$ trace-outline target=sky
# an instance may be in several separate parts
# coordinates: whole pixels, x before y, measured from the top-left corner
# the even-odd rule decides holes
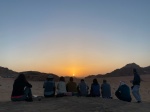
[[[135,63],[143,67],[149,66],[150,64],[150,0],[0,0],[0,66],[8,68],[18,72],[27,71],[37,71],[56,74],[60,76],[72,76],[73,74],[78,77],[96,74],[105,74],[122,67],[129,63]]]

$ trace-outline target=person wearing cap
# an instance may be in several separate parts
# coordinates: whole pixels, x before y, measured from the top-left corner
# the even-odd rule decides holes
[[[103,85],[102,83],[101,88],[102,98],[112,98],[111,95],[111,88],[109,82],[108,84],[106,80],[103,80]]]
[[[45,81],[43,86],[44,90],[44,96],[47,97],[51,97],[55,96],[55,82],[53,80],[53,76],[52,75],[48,75],[47,80]]]
[[[116,97],[120,100],[124,101],[131,102],[132,99],[130,93],[130,88],[124,83],[126,82],[120,81],[120,85],[116,92],[115,93]]]
[[[134,79],[130,82],[134,85],[130,88],[132,88],[132,93],[135,98],[137,101],[137,103],[140,103],[141,101],[141,97],[139,91],[141,79],[139,74],[138,74],[136,69],[135,68],[133,69]]]

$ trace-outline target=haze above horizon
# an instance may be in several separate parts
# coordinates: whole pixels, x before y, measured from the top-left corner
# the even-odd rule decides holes
[[[130,63],[134,62],[141,66],[150,66],[150,54],[149,50],[150,46],[150,0],[93,0],[95,1],[87,0],[39,0],[0,0],[0,66],[7,67],[19,72],[20,71],[30,70],[71,76],[74,74],[76,76],[83,76],[91,74],[104,74]]]

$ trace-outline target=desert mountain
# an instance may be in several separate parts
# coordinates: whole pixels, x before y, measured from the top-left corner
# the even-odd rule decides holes
[[[42,81],[46,79],[48,75],[52,75],[56,81],[57,80],[58,80],[59,77],[57,75],[50,73],[43,73],[36,71],[23,71],[25,72],[21,72],[19,73],[24,73],[27,79],[31,80],[35,80]],[[14,78],[18,76],[19,72],[16,72],[7,68],[1,67],[0,68],[0,76],[6,78]]]
[[[124,76],[129,76],[133,75],[133,68],[136,68],[139,74],[142,75],[146,74],[150,74],[150,66],[146,67],[141,67],[138,65],[134,63],[129,63],[131,64],[128,64],[123,67],[119,69],[117,69],[109,73],[107,73],[103,75],[100,74],[99,76],[99,74],[94,76],[93,74],[93,78],[96,77],[94,78],[103,77],[109,77]],[[90,76],[86,77],[87,78],[91,78],[91,74]]]
[[[46,79],[48,75],[52,75],[56,81],[60,78],[56,75],[51,73],[43,73],[35,71],[26,71],[24,72],[20,72],[23,73],[26,77],[26,78],[30,80],[34,80],[37,81],[35,80],[41,81],[46,80]]]
[[[5,78],[10,77],[15,77],[19,74],[18,73],[14,71],[7,68],[3,67],[0,66],[0,76],[3,77],[7,77]]]

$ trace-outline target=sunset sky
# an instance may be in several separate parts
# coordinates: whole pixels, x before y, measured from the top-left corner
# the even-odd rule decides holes
[[[104,74],[110,72],[127,64],[134,62],[142,67],[149,66],[150,64],[150,0],[0,0],[0,66],[8,68],[18,72],[31,70],[49,73],[54,73],[58,75],[70,76],[74,75],[79,77],[94,74]]]

